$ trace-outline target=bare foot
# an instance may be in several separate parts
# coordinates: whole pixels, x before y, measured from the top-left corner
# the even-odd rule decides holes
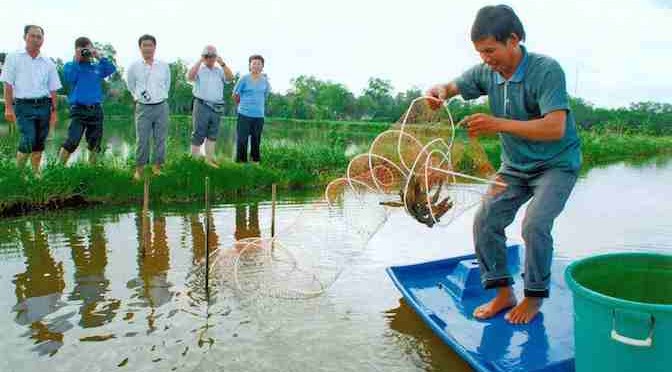
[[[543,302],[543,298],[526,297],[516,306],[508,313],[505,315],[505,319],[512,324],[526,324],[530,323],[539,312],[540,309]]]
[[[492,300],[476,308],[473,313],[474,317],[480,320],[483,320],[491,318],[501,312],[516,305],[517,301],[513,293],[511,288],[505,287],[498,290],[496,297]]]
[[[142,177],[140,172],[136,170],[134,173],[133,178],[134,181],[138,182],[140,181]]]
[[[152,172],[154,176],[161,176],[162,174],[161,170],[161,166],[157,164],[155,164],[152,168]]]
[[[214,159],[206,158],[205,161],[205,163],[211,167],[215,168],[219,168],[219,166],[215,160]]]

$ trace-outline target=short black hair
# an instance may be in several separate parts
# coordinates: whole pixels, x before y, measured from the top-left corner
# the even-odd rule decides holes
[[[260,60],[262,63],[262,65],[265,65],[265,61],[263,57],[264,56],[262,56],[258,54],[253,54],[255,55],[251,55],[248,60],[248,64],[252,62],[252,61],[256,59],[256,60]]]
[[[92,44],[91,40],[87,37],[80,37],[75,40],[75,48],[79,47],[83,48],[89,45],[93,45]]]
[[[44,37],[44,30],[41,26],[35,25],[29,24],[31,25],[25,25],[24,28],[24,37],[26,36],[31,28],[36,28],[40,29],[41,32]]]
[[[154,36],[147,34],[143,34],[138,40],[138,46],[141,46],[142,42],[145,41],[152,41],[152,43],[153,43],[155,47],[157,43],[156,40],[156,38]]]
[[[525,32],[522,23],[511,7],[506,5],[498,5],[494,6],[486,6],[480,9],[477,14],[471,30],[471,39],[473,43],[488,37],[494,37],[496,41],[504,43],[510,38],[511,34],[516,34],[521,41],[525,41]]]

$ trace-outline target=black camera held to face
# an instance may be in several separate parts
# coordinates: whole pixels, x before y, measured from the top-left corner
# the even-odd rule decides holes
[[[80,49],[79,55],[80,53],[81,58],[89,60],[97,57],[95,49],[91,47],[87,47]]]

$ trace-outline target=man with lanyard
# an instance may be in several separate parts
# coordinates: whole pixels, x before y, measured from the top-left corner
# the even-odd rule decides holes
[[[44,38],[44,31],[40,26],[32,25],[27,25],[24,29],[25,50],[8,55],[0,77],[0,81],[4,82],[5,112],[6,121],[12,122],[16,121],[20,132],[20,138],[16,158],[18,167],[22,168],[30,155],[33,173],[39,176],[41,159],[50,127],[56,124],[57,116],[57,96],[56,92],[61,86],[55,64],[51,60],[40,53]]]
[[[117,68],[106,58],[102,56],[96,64],[91,60],[99,58],[98,52],[93,46],[92,42],[86,37],[76,38],[74,60],[65,64],[64,69],[64,80],[73,87],[69,96],[71,122],[68,131],[68,137],[62,146],[59,156],[62,163],[66,164],[70,156],[77,148],[85,132],[90,153],[89,162],[94,163],[97,155],[101,150],[101,143],[103,132],[103,111],[101,107],[102,97],[102,81],[115,72]]]
[[[502,164],[496,178],[507,186],[492,186],[475,217],[473,234],[476,253],[480,267],[482,283],[486,289],[496,288],[497,294],[493,300],[476,308],[473,314],[476,319],[488,319],[509,308],[504,319],[513,324],[529,323],[539,313],[543,298],[549,296],[550,271],[553,251],[553,240],[551,232],[555,218],[561,213],[577,179],[581,161],[580,144],[573,115],[569,107],[564,73],[558,62],[546,56],[528,52],[521,43],[525,37],[523,26],[513,9],[505,5],[483,7],[479,10],[471,30],[471,40],[484,63],[472,67],[451,83],[435,85],[426,94],[437,99],[429,101],[430,105],[439,106],[441,101],[459,94],[465,99],[473,99],[487,94],[492,115],[476,114],[464,118],[470,136],[498,134],[502,145]],[[507,268],[506,240],[505,229],[513,221],[518,209],[529,200],[522,226],[522,236],[525,242],[524,299],[518,303],[512,287],[513,279]]]
[[[201,153],[201,147],[205,140],[206,163],[214,167],[218,167],[215,158],[215,146],[219,130],[221,114],[224,110],[223,90],[225,83],[232,81],[233,73],[218,54],[214,46],[209,45],[204,48],[199,61],[188,71],[187,76],[188,81],[193,82],[193,89],[194,101],[192,117],[193,129],[191,144],[191,152],[194,157],[199,157]],[[215,66],[216,61],[219,66]]]
[[[164,62],[154,59],[156,47],[156,38],[151,35],[142,35],[137,42],[142,56],[142,60],[137,61],[130,66],[127,73],[127,86],[136,102],[136,110],[135,114],[137,147],[136,152],[136,167],[134,175],[134,180],[140,180],[145,166],[149,163],[150,143],[150,135],[153,139],[153,157],[154,161],[153,170],[153,175],[160,175],[162,165],[165,161],[165,145],[169,119],[169,109],[167,100],[171,82],[170,67]]]

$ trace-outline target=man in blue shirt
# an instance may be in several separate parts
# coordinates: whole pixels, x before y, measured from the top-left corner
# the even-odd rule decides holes
[[[497,288],[497,295],[493,300],[477,308],[473,314],[476,319],[488,319],[509,308],[514,308],[504,317],[512,324],[529,323],[540,310],[542,299],[549,296],[550,271],[553,249],[552,228],[555,219],[563,209],[576,181],[581,162],[580,144],[573,115],[569,106],[563,69],[556,61],[546,56],[528,52],[521,42],[526,38],[522,24],[512,9],[505,5],[480,8],[471,31],[471,39],[483,62],[471,68],[453,82],[437,85],[429,89],[426,95],[437,98],[428,102],[436,108],[444,100],[459,94],[465,99],[473,99],[487,94],[492,115],[476,114],[464,118],[470,136],[499,134],[502,148],[502,165],[496,177],[507,187],[492,186],[475,217],[473,233],[476,253],[480,265],[482,282],[486,289]],[[512,290],[513,279],[507,269],[505,228],[513,221],[519,208],[529,201],[521,232],[526,246],[524,281],[524,299],[519,303]]]
[[[84,134],[90,151],[89,162],[94,163],[97,155],[101,150],[101,143],[103,132],[103,123],[104,117],[101,105],[103,97],[102,86],[104,79],[116,72],[116,67],[105,57],[100,58],[90,39],[86,37],[78,37],[75,42],[75,53],[73,61],[66,63],[64,67],[64,76],[66,83],[71,84],[71,92],[69,98],[71,120],[66,141],[63,144],[59,154],[60,161],[65,165],[70,156],[77,148]]]

